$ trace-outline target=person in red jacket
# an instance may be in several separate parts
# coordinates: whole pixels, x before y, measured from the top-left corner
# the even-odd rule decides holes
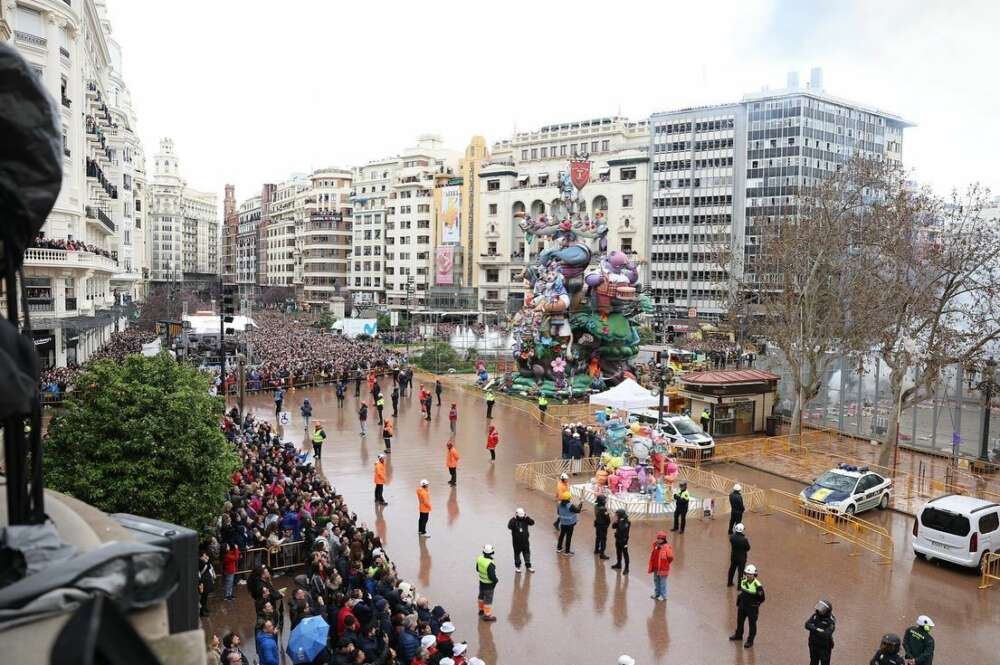
[[[234,544],[227,544],[223,557],[224,589],[224,600],[234,600],[234,584],[235,576],[237,572],[240,553],[239,547]]]
[[[491,424],[489,428],[486,446],[491,456],[491,463],[495,462],[496,457],[495,450],[499,442],[500,437],[495,425]]]
[[[670,570],[674,557],[673,548],[667,541],[667,535],[666,531],[659,531],[653,544],[647,571],[653,575],[654,587],[654,593],[650,598],[660,601],[665,601],[667,597],[667,583]]]

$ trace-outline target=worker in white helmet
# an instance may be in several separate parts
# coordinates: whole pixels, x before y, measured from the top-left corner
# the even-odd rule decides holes
[[[493,560],[495,552],[493,545],[486,544],[476,562],[476,568],[479,579],[479,593],[478,597],[479,615],[483,621],[490,622],[496,621],[496,617],[492,613],[492,606],[495,587],[498,582],[495,564]]]
[[[742,523],[738,523],[733,527],[733,532],[729,537],[731,549],[730,564],[727,576],[727,586],[730,587],[734,586],[734,580],[738,580],[739,574],[745,567],[747,562],[748,554],[751,548],[750,543],[745,534],[745,528]]]
[[[916,625],[909,628],[905,631],[902,642],[905,657],[908,663],[915,665],[932,665],[934,653],[934,639],[931,635],[931,631],[935,624],[928,615],[920,615],[917,620]]]
[[[733,533],[733,527],[738,523],[742,522],[745,509],[743,499],[741,492],[742,488],[738,482],[733,487],[729,496],[730,510],[731,508],[728,530],[729,535]]]
[[[534,569],[531,562],[530,541],[530,527],[534,525],[534,520],[528,516],[523,508],[517,507],[514,516],[508,521],[508,528],[511,532],[514,555],[515,573],[521,573],[521,562],[522,556],[529,573],[533,573]]]
[[[736,641],[742,640],[744,623],[748,623],[749,631],[743,648],[749,648],[753,646],[756,635],[756,627],[760,604],[765,600],[764,588],[758,577],[758,572],[754,564],[749,564],[745,567],[743,577],[740,582],[740,591],[737,601],[738,612],[737,617],[737,628],[733,635],[729,636],[729,640]]]

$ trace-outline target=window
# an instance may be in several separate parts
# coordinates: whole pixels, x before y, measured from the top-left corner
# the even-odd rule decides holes
[[[581,154],[583,154],[587,153],[587,142],[583,142],[579,144],[579,150]]]
[[[626,195],[622,195],[622,207],[627,208],[631,208],[633,201],[633,195],[629,194],[624,194]]]
[[[490,241],[488,244],[487,254],[490,256],[495,256],[497,253],[497,241]]]
[[[604,153],[605,152],[609,151],[610,147],[610,141],[608,140],[603,140],[601,143],[601,149]]]
[[[980,518],[979,523],[979,531],[983,534],[991,533],[1000,527],[1000,514],[996,513],[991,513]]]
[[[44,38],[45,34],[44,22],[41,13],[32,9],[18,5],[17,12],[16,27],[17,31],[26,33],[40,38]]]
[[[498,291],[494,290],[488,290],[486,293],[486,299],[489,300],[494,300],[494,301],[499,299],[499,295]]]
[[[486,270],[486,283],[499,283],[499,269],[495,269],[491,268]]]
[[[533,160],[538,158],[538,149],[536,148],[532,148],[531,151],[531,159],[533,159]]]
[[[489,205],[489,215],[494,216],[498,214],[498,204],[492,203],[490,204]]]
[[[633,168],[624,168],[620,169],[620,180],[626,181],[627,180],[636,180],[636,168],[632,167]]]
[[[952,535],[963,537],[969,535],[971,527],[968,518],[963,515],[953,513],[935,508],[931,506],[924,509],[920,517],[920,521],[924,527]]]
[[[548,156],[548,148],[543,146],[540,150],[540,157],[545,160]]]
[[[562,158],[563,157],[567,156],[567,146],[568,145],[564,144],[560,146],[559,154]]]
[[[620,247],[622,252],[627,253],[632,253],[632,238],[622,238],[620,242]]]
[[[487,191],[499,191],[500,187],[500,183],[499,179],[491,179],[487,181]]]
[[[521,159],[523,160],[527,160],[528,158],[528,150],[526,149],[522,149],[521,154]]]

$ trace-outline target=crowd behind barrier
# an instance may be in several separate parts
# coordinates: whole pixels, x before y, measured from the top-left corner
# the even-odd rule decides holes
[[[300,621],[309,616],[322,616],[330,627],[326,649],[309,662],[338,664],[342,662],[389,665],[435,662],[432,657],[450,656],[458,643],[447,611],[418,595],[416,587],[400,578],[379,537],[352,513],[334,487],[313,465],[310,453],[299,453],[291,444],[282,444],[269,423],[256,421],[250,414],[241,421],[235,409],[225,416],[221,429],[240,455],[241,468],[232,474],[232,483],[217,523],[200,545],[199,587],[203,615],[208,613],[208,596],[217,578],[222,582],[224,599],[231,599],[243,585],[236,585],[236,577],[246,575],[245,588],[253,599],[256,613],[255,624],[240,630],[244,639],[252,634],[258,645],[273,639],[280,648]],[[273,571],[291,573],[293,585],[275,583]],[[430,651],[421,645],[421,637],[436,636]],[[226,664],[228,648],[215,653]],[[283,625],[286,608],[291,626]],[[234,644],[228,634],[222,644]]]

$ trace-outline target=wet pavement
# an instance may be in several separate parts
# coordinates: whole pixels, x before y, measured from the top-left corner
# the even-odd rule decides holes
[[[726,639],[735,626],[735,592],[724,585],[728,561],[727,520],[690,519],[685,535],[670,534],[676,557],[669,579],[669,600],[659,603],[651,601],[652,581],[645,567],[656,530],[670,527],[667,521],[635,522],[631,531],[632,575],[623,576],[593,555],[592,513],[585,509],[574,536],[575,558],[556,555],[552,498],[516,485],[513,470],[518,463],[559,457],[559,436],[513,408],[498,403],[493,414],[501,436],[495,465],[488,460],[484,402],[474,394],[448,386],[429,423],[420,419],[418,403],[409,397],[402,399],[384,495],[391,505],[376,511],[372,494],[372,466],[383,444],[371,419],[368,438],[360,437],[352,389],[343,410],[338,409],[332,388],[298,390],[286,395],[285,407],[293,416],[289,430],[298,444],[304,440],[298,405],[308,396],[328,433],[321,468],[361,520],[376,528],[403,577],[434,603],[447,607],[458,628],[456,638],[470,642],[469,653],[484,658],[488,665],[532,663],[611,665],[622,652],[634,656],[640,665],[776,664],[809,662],[804,624],[819,597],[832,601],[837,622],[833,663],[868,663],[885,631],[901,633],[922,612],[935,618],[938,663],[985,663],[996,657],[993,641],[1000,618],[1000,590],[977,590],[978,576],[956,568],[915,560],[909,547],[910,519],[896,512],[869,512],[865,517],[888,528],[896,541],[895,564],[882,567],[869,554],[851,557],[845,544],[828,545],[814,529],[782,515],[745,517],[752,548],[750,561],[758,566],[768,597],[761,610],[757,643],[751,651]],[[477,621],[475,561],[484,542],[496,544],[499,581],[494,608],[500,621],[492,625]],[[233,604],[214,600],[205,631],[221,634],[231,626],[240,630],[248,653],[252,652],[252,606],[242,585]],[[537,520],[531,538],[535,573],[514,574],[507,520],[519,505]],[[449,488],[445,459],[449,402],[459,404],[457,446],[461,454],[457,488]],[[753,485],[797,492],[801,484],[733,463],[720,472]],[[430,539],[418,539],[415,489],[421,478],[429,478],[433,508],[429,524]],[[248,404],[259,415],[274,418],[271,395],[257,395]],[[291,585],[290,577],[282,577],[278,586]]]

